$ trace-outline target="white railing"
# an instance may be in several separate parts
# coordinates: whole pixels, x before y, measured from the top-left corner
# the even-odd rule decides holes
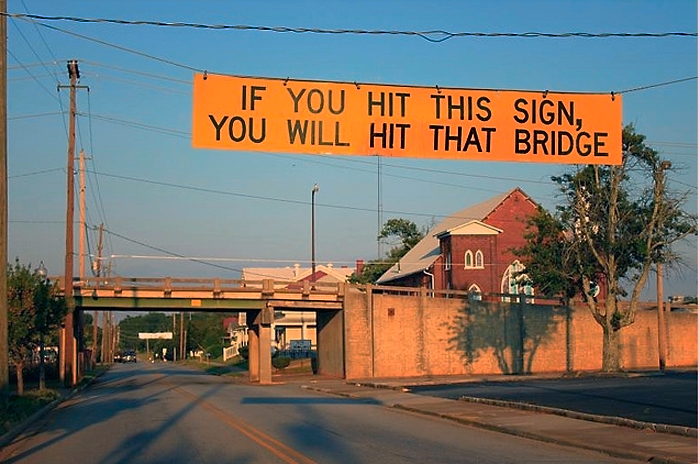
[[[237,346],[231,346],[227,347],[224,347],[223,352],[223,361],[226,362],[227,360],[232,358],[237,355],[238,351]]]

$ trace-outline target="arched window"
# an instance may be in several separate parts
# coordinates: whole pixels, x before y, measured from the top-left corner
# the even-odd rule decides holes
[[[474,300],[481,300],[482,298],[482,294],[481,290],[479,286],[475,284],[472,284],[469,288],[468,293],[469,299]]]
[[[465,269],[474,267],[473,266],[473,255],[471,250],[469,250],[465,252],[464,263],[464,267]]]
[[[481,250],[478,250],[475,255],[475,266],[473,267],[479,268],[483,268],[484,266],[483,258],[483,254]]]
[[[513,295],[521,294],[528,295],[534,295],[534,291],[527,275],[520,273],[526,268],[516,259],[504,272],[501,285],[501,289],[502,293]],[[502,301],[512,301],[509,297],[503,296]],[[525,301],[529,303],[533,303],[534,299],[529,298]]]

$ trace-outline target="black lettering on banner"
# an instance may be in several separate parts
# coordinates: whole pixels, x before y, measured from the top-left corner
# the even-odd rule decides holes
[[[406,131],[411,127],[410,124],[400,123],[381,123],[381,129],[375,129],[375,123],[371,123],[369,134],[370,148],[375,148],[375,139],[381,140],[381,148],[385,149],[387,148],[394,149],[396,135],[398,135],[399,142],[397,147],[400,149],[406,149]]]
[[[575,118],[575,106],[573,101],[566,102],[560,101],[555,102],[550,99],[544,99],[540,101],[533,99],[529,101],[523,98],[519,98],[514,103],[514,108],[517,114],[513,116],[514,120],[521,124],[528,123],[537,124],[538,122],[545,125],[551,125],[555,124],[560,126],[564,125],[575,126],[577,131],[582,128],[582,120]]]
[[[436,151],[443,149],[448,152],[452,150],[459,152],[466,152],[473,146],[479,153],[491,151],[491,146],[492,134],[496,132],[496,128],[480,128],[472,126],[467,129],[460,126],[455,127],[444,125],[430,125],[429,127],[433,132],[433,150]]]
[[[318,89],[310,89],[307,99],[307,104],[309,111],[313,114],[320,114],[324,107],[324,96],[322,92]]]
[[[211,114],[209,114],[209,118],[213,125],[216,131],[216,141],[220,141],[221,137],[221,129],[225,123],[228,118],[228,116],[224,116],[221,121],[220,123],[217,123],[215,116]]]
[[[605,157],[609,156],[609,152],[603,152],[602,150],[606,145],[603,139],[608,137],[608,133],[602,132],[594,132],[594,156],[598,156]]]
[[[480,121],[485,122],[489,121],[491,119],[492,115],[490,107],[486,104],[490,104],[490,98],[483,96],[477,99],[477,108],[482,111],[477,114],[477,117]]]
[[[604,132],[596,132],[592,135],[585,131],[578,132],[575,136],[566,131],[549,131],[539,130],[515,129],[515,153],[521,155],[527,155],[568,156],[572,154],[581,157],[591,156],[604,157],[610,156],[608,152],[603,151],[606,145],[605,140],[609,134]]]
[[[309,120],[294,120],[287,120],[288,135],[290,144],[294,144],[298,143],[302,145],[307,145],[307,140],[309,145],[334,146],[350,146],[350,142],[342,142],[340,132],[340,122],[335,120],[333,130],[331,130],[332,138],[324,138],[324,128],[323,121]],[[326,131],[326,136],[328,135],[328,131]]]
[[[448,97],[447,109],[448,111],[448,119],[453,119],[453,111],[459,112],[459,119],[464,121],[465,115],[465,105],[464,96],[460,95],[455,103],[451,94]],[[471,105],[470,105],[469,115],[471,120]],[[469,103],[471,103],[471,97],[469,97]]]
[[[522,106],[527,104],[527,100],[520,98],[515,101],[514,106],[516,111],[522,115],[520,116],[514,116],[514,120],[522,125],[528,121],[528,115],[527,110]],[[517,135],[516,138],[517,140]]]
[[[287,90],[294,103],[294,112],[298,113],[301,99],[306,94],[306,100],[305,98],[306,108],[311,114],[319,114],[327,108],[330,113],[337,115],[343,113],[345,108],[345,90],[341,88],[340,93],[339,101],[335,101],[333,94],[333,90],[329,88],[327,95],[321,90],[316,88],[311,88],[307,94],[307,89],[303,88],[296,94],[292,88],[287,87]]]
[[[255,101],[262,101],[262,96],[258,94],[258,92],[266,90],[266,87],[262,86],[251,86],[250,99],[248,103],[247,90],[247,86],[243,84],[242,89],[242,109],[246,111],[249,104],[250,110],[253,111],[255,110]]]
[[[489,121],[492,116],[491,110],[489,106],[490,102],[489,98],[485,96],[480,96],[475,101],[473,96],[467,96],[461,95],[457,96],[438,94],[433,94],[430,96],[434,101],[435,105],[435,109],[434,113],[435,119],[441,119],[445,114],[448,120],[455,119],[473,121],[475,118],[483,122]]]
[[[407,99],[411,97],[409,93],[401,92],[379,92],[379,95],[377,99],[374,98],[374,94],[370,91],[368,94],[368,101],[367,114],[372,117],[373,113],[373,108],[377,108],[381,116],[386,116],[393,117],[395,114],[395,106],[398,106],[398,114],[402,117],[406,117]]]
[[[435,102],[435,112],[434,114],[436,119],[441,119],[441,104],[444,99],[445,99],[445,95],[439,94],[436,95],[432,93],[431,98],[436,101]],[[432,125],[431,128],[433,128]]]
[[[216,132],[215,138],[217,142],[221,140],[221,132],[228,120],[228,124],[227,133],[230,139],[235,142],[242,142],[247,138],[254,143],[261,143],[265,140],[266,134],[266,120],[264,117],[259,121],[260,125],[258,130],[259,134],[256,136],[256,121],[252,116],[246,121],[243,117],[237,116],[230,117],[225,115],[218,123],[215,116],[210,114],[209,118]]]

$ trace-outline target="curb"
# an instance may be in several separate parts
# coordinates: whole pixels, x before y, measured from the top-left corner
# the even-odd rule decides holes
[[[644,454],[631,451],[621,451],[617,448],[613,448],[599,445],[591,445],[590,443],[573,440],[555,439],[545,435],[533,433],[518,431],[506,427],[488,424],[478,421],[453,417],[448,414],[432,412],[396,404],[391,407],[409,412],[426,415],[448,420],[465,425],[468,425],[488,430],[534,440],[598,452],[617,458],[638,460],[655,464],[689,464],[685,461],[678,461]]]
[[[23,432],[32,424],[62,402],[65,398],[61,396],[46,405],[27,418],[15,425],[15,426],[0,437],[0,448],[4,447],[10,443],[19,435]]]
[[[90,385],[109,369],[105,369],[94,377],[88,382],[79,385],[73,388],[64,395],[60,396],[17,424],[7,432],[0,436],[0,449],[8,445],[22,433],[28,429],[30,425],[36,422],[42,417],[55,408],[61,403],[71,398],[76,394]]]
[[[558,408],[537,405],[533,404],[509,401],[463,396],[458,400],[469,402],[523,410],[532,411],[556,415],[570,418],[633,428],[637,429],[696,438],[698,437],[698,429],[688,427],[666,424],[647,422],[612,416],[599,415]]]
[[[543,434],[527,432],[510,428],[506,426],[495,425],[472,419],[459,418],[446,413],[440,413],[395,403],[383,405],[386,407],[447,420],[460,424],[534,440],[598,452],[612,457],[637,460],[654,464],[690,464],[687,462],[599,444],[593,444],[583,441],[555,438]],[[530,404],[470,397],[461,397],[458,401],[465,401],[515,409],[527,410],[558,415],[574,419],[585,420],[613,425],[697,438],[697,429],[679,426],[650,423],[615,417],[594,415],[561,409],[539,406]],[[367,382],[347,382],[347,385],[404,392],[410,391],[405,387]],[[302,388],[342,397],[354,399],[360,399],[364,398],[349,392],[339,392],[332,389],[308,386]]]

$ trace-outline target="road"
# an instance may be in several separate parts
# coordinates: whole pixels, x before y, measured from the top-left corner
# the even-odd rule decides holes
[[[410,388],[413,393],[456,399],[463,396],[520,402],[599,415],[620,417],[645,422],[698,428],[698,382],[697,371],[669,371],[662,375],[596,376],[573,378],[541,379],[475,382],[448,385],[426,386]]]
[[[260,386],[209,375],[173,364],[140,363],[115,365],[92,385],[63,403],[0,452],[0,460],[9,463],[93,464],[140,463],[304,463],[471,463],[630,463],[596,453],[544,443],[461,425],[452,422],[384,407],[374,401],[335,397],[303,389],[298,382]]]

